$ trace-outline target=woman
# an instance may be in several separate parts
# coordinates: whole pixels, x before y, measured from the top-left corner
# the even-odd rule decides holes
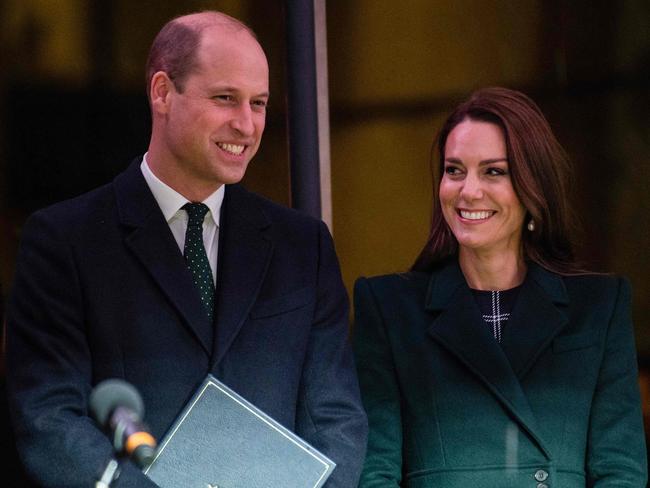
[[[487,88],[475,92],[449,116],[437,140],[439,158],[434,193],[436,201],[430,237],[410,273],[357,280],[355,288],[355,347],[363,397],[370,424],[370,438],[360,487],[513,487],[645,487],[647,471],[628,283],[623,279],[583,272],[574,261],[567,183],[567,159],[538,108],[525,94],[501,88]]]

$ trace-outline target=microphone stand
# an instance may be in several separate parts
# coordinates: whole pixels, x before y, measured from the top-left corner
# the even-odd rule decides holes
[[[99,480],[95,484],[95,488],[109,488],[112,482],[116,479],[119,474],[119,465],[116,460],[111,458],[108,463],[106,467]]]

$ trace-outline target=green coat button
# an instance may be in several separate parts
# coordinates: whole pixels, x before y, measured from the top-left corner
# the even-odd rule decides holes
[[[537,481],[541,482],[545,481],[548,477],[548,472],[544,470],[540,469],[535,472],[534,477]],[[539,486],[538,486],[538,488],[544,488]]]

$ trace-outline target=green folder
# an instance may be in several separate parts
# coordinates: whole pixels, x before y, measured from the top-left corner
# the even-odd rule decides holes
[[[162,488],[320,488],[335,469],[335,463],[292,432],[271,418],[211,375],[208,375],[160,443],[155,459],[143,472]]]

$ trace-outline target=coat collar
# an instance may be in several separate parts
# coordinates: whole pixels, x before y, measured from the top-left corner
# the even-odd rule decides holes
[[[198,294],[194,292],[193,280],[166,221],[145,181],[139,167],[141,159],[137,158],[114,182],[119,219],[126,228],[125,242],[182,317],[182,321],[189,327],[214,364],[221,359],[234,339],[257,296],[270,261],[272,245],[267,233],[270,226],[270,221],[250,194],[236,185],[227,187],[221,213],[215,322],[210,321],[204,313]]]
[[[565,311],[569,302],[568,295],[564,282],[561,277],[542,268],[535,264],[530,264],[527,275],[511,314],[510,320],[513,325],[504,336],[504,346],[507,350],[509,359],[513,369],[520,380],[524,378],[544,350],[551,345],[552,341],[568,323],[568,318]]]
[[[273,246],[270,234],[271,222],[260,206],[256,198],[238,185],[227,186],[221,217],[219,247],[216,306],[216,330],[212,361],[214,366],[221,360],[237,335],[258,295],[263,282],[272,256]]]
[[[139,166],[141,159],[139,158],[132,162],[128,169],[113,180],[120,223],[126,227],[125,243],[148,272],[164,294],[181,315],[183,321],[193,333],[209,356],[212,346],[212,323],[204,312],[198,294],[194,292],[194,283],[188,268],[159,207],[142,174]]]
[[[445,265],[431,276],[426,297],[425,309],[439,313],[429,328],[430,335],[463,363],[504,405],[537,442],[541,449],[549,455],[548,451],[538,429],[536,421],[520,382],[542,352],[567,322],[566,315],[557,307],[568,303],[567,293],[561,278],[531,263],[526,278],[520,291],[509,322],[514,326],[508,329],[510,343],[508,356],[504,353],[504,349],[495,341],[489,328],[484,325],[477,304],[456,260]]]

